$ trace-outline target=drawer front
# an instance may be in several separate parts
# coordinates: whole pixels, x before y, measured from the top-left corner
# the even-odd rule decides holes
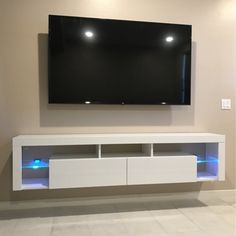
[[[169,183],[193,182],[197,182],[197,157],[193,155],[187,156],[166,156],[162,157],[142,158],[143,157],[137,158],[132,158],[128,159],[128,185],[137,184],[146,184]]]
[[[84,187],[103,186],[122,185],[126,185],[126,160],[127,159],[123,158],[115,159],[51,159],[49,162],[49,188],[53,189],[60,188],[69,188]]]

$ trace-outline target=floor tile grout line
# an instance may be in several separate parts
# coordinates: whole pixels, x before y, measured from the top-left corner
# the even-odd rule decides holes
[[[182,211],[180,210],[182,209],[178,208],[176,209],[182,214],[194,224],[199,230],[199,231],[204,232],[205,232],[203,228],[202,228],[197,224],[195,223],[197,222],[195,222],[187,215]]]

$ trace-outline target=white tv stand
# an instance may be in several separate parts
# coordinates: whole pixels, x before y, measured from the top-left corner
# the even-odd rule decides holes
[[[38,189],[76,188],[83,187],[124,185],[171,183],[225,180],[225,135],[206,133],[139,133],[137,134],[81,134],[77,135],[73,134],[69,135],[21,135],[13,138],[13,190]]]

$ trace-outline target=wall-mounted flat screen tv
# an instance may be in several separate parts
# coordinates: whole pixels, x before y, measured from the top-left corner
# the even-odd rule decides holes
[[[174,105],[190,105],[191,77],[191,25],[161,23],[121,20],[60,16],[50,15],[49,18],[48,78],[49,92],[49,103],[82,104],[151,104]]]

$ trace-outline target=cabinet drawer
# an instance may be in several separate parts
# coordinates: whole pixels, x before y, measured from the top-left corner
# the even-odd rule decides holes
[[[197,182],[197,157],[193,155],[186,156],[166,156],[143,158],[142,157],[136,158],[132,158],[128,159],[128,185],[137,184],[145,184],[168,183],[193,182]]]
[[[49,162],[49,188],[53,189],[58,188],[69,188],[84,187],[103,186],[122,185],[126,185],[126,158],[110,159],[106,159],[51,159]]]

